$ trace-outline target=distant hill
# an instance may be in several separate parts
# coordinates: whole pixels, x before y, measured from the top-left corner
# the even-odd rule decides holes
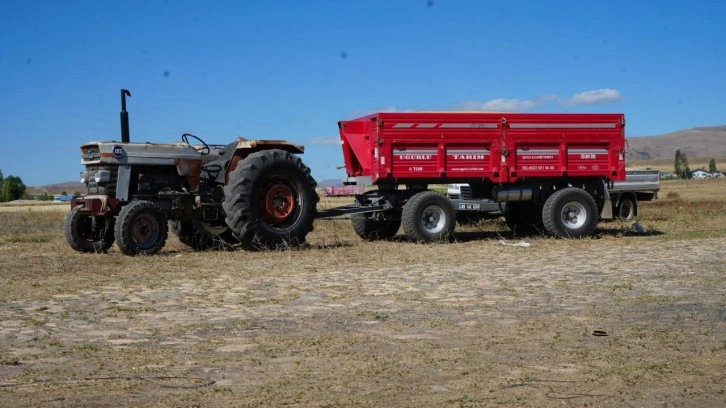
[[[343,184],[341,180],[339,179],[327,179],[319,181],[318,182],[318,187],[325,188],[323,187],[338,186],[342,186]]]
[[[675,150],[679,148],[692,163],[696,159],[705,159],[726,157],[726,125],[709,127],[698,127],[655,136],[631,137],[627,138],[628,147],[625,161],[631,164],[640,160],[673,160],[675,156]]]
[[[52,195],[59,195],[65,192],[70,195],[74,195],[76,193],[86,193],[86,186],[78,181],[68,181],[44,186],[32,187],[27,187],[26,191],[30,196],[34,195],[38,196],[44,193]]]

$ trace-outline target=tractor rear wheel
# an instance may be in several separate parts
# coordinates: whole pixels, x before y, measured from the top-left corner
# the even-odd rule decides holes
[[[455,226],[455,210],[450,200],[438,192],[427,190],[418,193],[412,196],[403,207],[402,218],[404,231],[407,237],[418,242],[432,242],[445,241],[452,238]]]
[[[381,213],[367,214],[357,213],[351,215],[351,221],[353,229],[360,238],[369,241],[391,239],[397,232],[401,225],[400,213],[395,217],[389,213]],[[380,218],[376,217],[378,214]]]
[[[213,250],[226,250],[231,249],[234,244],[239,243],[233,235],[230,229],[226,226],[220,227],[211,226],[200,220],[185,221],[177,220],[169,220],[170,231],[178,237],[179,241],[196,251]]]
[[[66,217],[64,229],[66,239],[71,248],[79,252],[105,252],[114,244],[114,218],[110,216],[101,216],[84,214],[81,207],[74,207]]]
[[[131,202],[123,207],[118,216],[115,229],[115,236],[117,244],[122,253],[129,255],[151,255],[157,253],[165,244],[168,233],[168,227],[165,215],[155,203],[150,201],[141,200]]]
[[[255,152],[243,159],[229,175],[229,183],[224,187],[225,198],[223,204],[227,224],[246,249],[267,249],[280,248],[303,243],[308,233],[312,231],[319,196],[315,190],[317,184],[310,174],[310,170],[299,157],[286,151],[278,149],[273,149]]]

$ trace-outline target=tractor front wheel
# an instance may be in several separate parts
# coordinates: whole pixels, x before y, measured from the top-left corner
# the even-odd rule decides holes
[[[92,252],[105,252],[114,244],[114,218],[110,216],[103,216],[84,214],[81,207],[74,207],[66,218],[64,227],[65,237],[69,245],[76,251],[85,253]]]
[[[141,200],[131,202],[122,208],[117,219],[115,231],[115,236],[118,246],[122,253],[129,255],[151,255],[157,253],[165,244],[168,233],[168,227],[165,215],[155,203],[150,201]]]

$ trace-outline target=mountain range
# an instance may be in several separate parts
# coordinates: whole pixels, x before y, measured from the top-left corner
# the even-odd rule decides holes
[[[689,160],[699,159],[707,161],[711,158],[726,158],[726,125],[721,126],[700,127],[678,131],[656,136],[647,136],[626,138],[627,143],[626,154],[626,163],[630,164],[643,160],[674,160],[676,148],[687,156]]]

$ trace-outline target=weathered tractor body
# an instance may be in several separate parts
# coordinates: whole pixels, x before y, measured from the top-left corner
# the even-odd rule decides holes
[[[130,143],[128,133],[128,116],[125,109],[125,96],[131,94],[122,89],[121,142],[91,142],[81,146],[82,163],[85,167],[80,180],[87,186],[87,194],[73,200],[65,226],[66,238],[71,247],[80,252],[99,252],[108,250],[115,241],[123,254],[155,254],[163,247],[170,227],[182,242],[197,250],[231,247],[238,244],[248,249],[276,247],[303,242],[312,228],[318,196],[309,169],[296,154],[302,154],[305,148],[286,141],[238,139],[227,145],[208,145],[196,136],[184,134],[181,141],[169,144],[149,143]]]

